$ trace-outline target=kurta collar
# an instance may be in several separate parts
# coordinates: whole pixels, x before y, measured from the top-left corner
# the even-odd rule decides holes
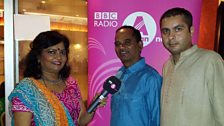
[[[193,53],[198,49],[197,45],[193,45],[192,47],[188,49],[181,53],[180,58],[183,57],[184,57]]]
[[[192,47],[182,52],[181,52],[179,60],[176,64],[177,64],[181,61],[186,57],[190,55],[195,52],[198,48],[197,45],[193,45]],[[171,54],[171,59],[172,59],[171,61],[174,65],[173,57]]]

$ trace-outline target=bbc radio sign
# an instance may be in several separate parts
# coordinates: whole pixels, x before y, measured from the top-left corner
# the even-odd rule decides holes
[[[135,12],[128,15],[127,16],[124,20],[122,25],[127,25],[134,26],[136,29],[140,30],[144,47],[148,45],[154,40],[156,33],[157,29],[156,27],[156,23],[153,17],[149,14],[145,12]],[[95,12],[94,15],[94,27],[100,27],[104,28],[113,27],[115,28],[118,27],[118,13],[116,12]]]
[[[116,12],[95,12],[94,15],[94,27],[117,27],[118,25],[118,21],[117,23],[118,17],[118,13]]]

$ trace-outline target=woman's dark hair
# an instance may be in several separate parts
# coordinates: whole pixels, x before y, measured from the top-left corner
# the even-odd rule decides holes
[[[68,38],[64,35],[61,34],[57,31],[44,31],[46,32],[42,32],[36,36],[36,37],[30,45],[31,50],[30,51],[27,55],[25,61],[25,68],[23,73],[24,77],[33,77],[36,79],[40,79],[42,74],[41,66],[39,62],[38,63],[38,58],[39,58],[43,50],[51,46],[53,46],[59,43],[63,42],[66,52],[67,61],[61,71],[59,71],[59,76],[63,79],[65,80],[69,75],[70,73],[70,66],[67,64],[68,60],[69,46],[69,42]]]
[[[116,34],[119,30],[126,28],[130,28],[129,29],[133,30],[133,35],[136,39],[137,42],[141,41],[141,35],[139,30],[132,26],[125,25],[120,27],[116,30]]]

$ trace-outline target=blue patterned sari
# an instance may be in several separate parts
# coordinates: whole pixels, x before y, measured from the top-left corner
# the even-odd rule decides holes
[[[9,112],[11,109],[12,104],[12,100],[14,97],[18,97],[24,105],[28,107],[33,113],[34,121],[36,126],[73,126],[75,125],[67,109],[61,101],[49,90],[42,84],[38,81],[32,78],[24,78],[15,88],[12,92],[8,98],[9,100]],[[13,113],[11,111],[10,114],[12,118],[12,126],[14,125]]]

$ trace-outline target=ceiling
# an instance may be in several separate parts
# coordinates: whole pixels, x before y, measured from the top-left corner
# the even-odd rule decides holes
[[[42,3],[43,0],[18,0],[19,13],[22,14],[36,13],[45,14],[51,14],[51,19],[53,14],[54,15],[53,20],[57,22],[66,22],[75,23],[84,22],[85,25],[87,22],[87,4],[86,0],[44,0],[45,2],[46,3]],[[4,7],[3,0],[0,0],[0,8],[3,9]]]

